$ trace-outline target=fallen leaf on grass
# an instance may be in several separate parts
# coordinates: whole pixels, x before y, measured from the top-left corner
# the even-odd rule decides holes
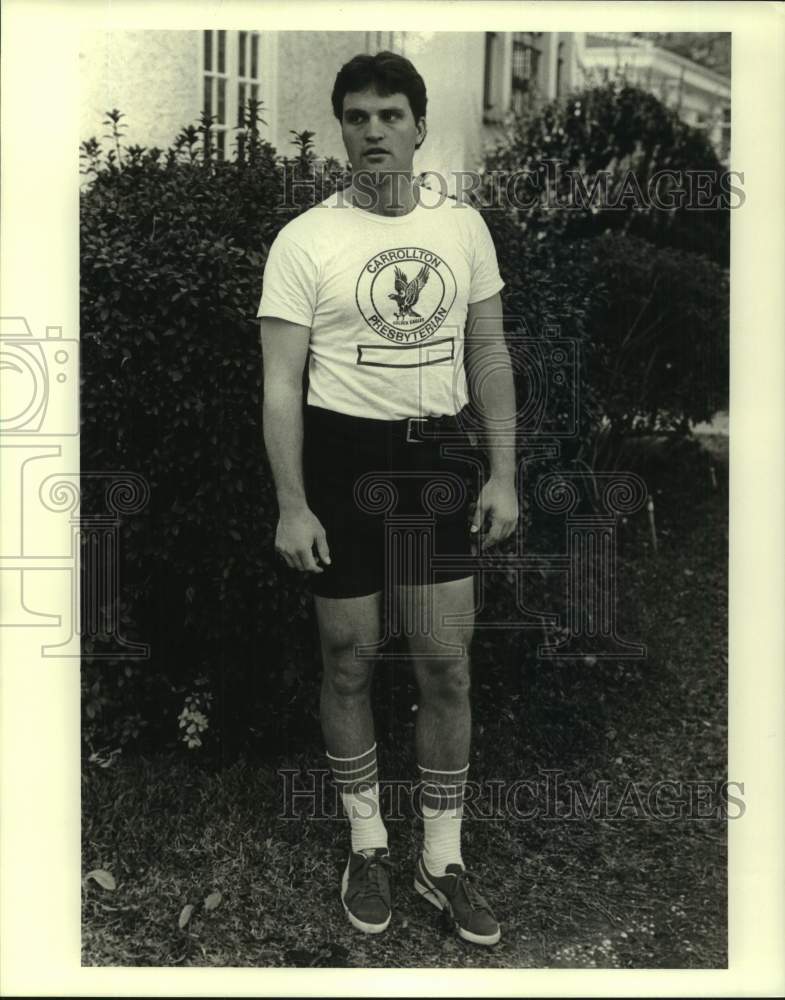
[[[209,894],[204,901],[204,907],[206,911],[214,910],[219,906],[222,900],[222,894],[217,891]]]
[[[188,923],[195,907],[191,904],[186,904],[183,908],[179,916],[178,925],[180,929],[184,929]]]
[[[102,869],[96,869],[91,871],[85,876],[86,880],[92,879],[98,883],[103,888],[109,891],[114,891],[116,888],[116,881],[111,873]]]

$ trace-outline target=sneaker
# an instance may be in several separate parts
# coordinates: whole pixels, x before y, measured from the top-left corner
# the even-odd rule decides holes
[[[417,862],[414,884],[416,891],[439,909],[447,912],[452,918],[460,937],[473,943],[491,946],[499,941],[501,934],[499,925],[489,905],[473,883],[474,877],[461,864],[448,864],[445,876],[439,877],[429,874],[420,855]]]
[[[344,908],[352,925],[364,933],[380,933],[386,929],[391,919],[391,895],[388,871],[392,866],[387,848],[375,848],[359,853],[351,852],[342,880],[341,897]]]

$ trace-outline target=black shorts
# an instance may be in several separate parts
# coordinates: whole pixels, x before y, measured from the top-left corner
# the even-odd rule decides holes
[[[388,421],[356,417],[313,406],[305,406],[303,461],[307,502],[325,529],[332,563],[321,572],[309,574],[313,594],[339,598],[365,596],[397,584],[418,585],[465,578],[473,575],[470,527],[471,504],[475,501],[480,458],[460,417],[433,422]]]

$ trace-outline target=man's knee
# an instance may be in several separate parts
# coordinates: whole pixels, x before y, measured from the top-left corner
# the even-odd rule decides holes
[[[470,690],[470,662],[467,654],[453,657],[427,657],[420,660],[415,669],[418,683],[423,699],[447,703],[459,702],[468,698]]]
[[[356,652],[357,642],[331,643],[329,648],[324,648],[324,671],[323,682],[332,692],[340,697],[355,697],[364,695],[369,691],[372,674],[372,666],[370,661],[357,658]]]

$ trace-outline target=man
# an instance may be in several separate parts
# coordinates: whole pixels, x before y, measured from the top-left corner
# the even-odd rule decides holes
[[[475,605],[471,558],[473,537],[494,545],[514,531],[518,516],[514,451],[509,442],[515,415],[513,379],[501,324],[500,278],[492,239],[477,210],[446,198],[428,207],[413,174],[413,156],[426,137],[426,89],[411,62],[390,52],[355,57],[339,71],[331,97],[352,171],[352,185],[285,225],[269,250],[259,311],[264,361],[264,435],[280,507],[275,547],[290,568],[310,574],[323,656],[321,723],[329,761],[350,823],[351,849],[341,886],[341,898],[350,923],[369,934],[385,930],[391,917],[387,832],[379,809],[377,760],[370,700],[372,661],[367,652],[383,637],[382,600],[393,589],[420,692],[415,741],[422,792],[424,847],[416,865],[414,885],[423,898],[451,914],[461,938],[489,946],[500,940],[499,923],[463,862],[460,845],[463,792],[468,770],[471,725],[469,655]],[[470,387],[481,411],[491,471],[477,498],[473,518],[458,470],[460,460],[447,455],[438,436],[467,444],[458,416],[468,403]],[[385,511],[431,525],[432,556],[443,557],[438,571],[394,548],[385,534]],[[308,362],[308,403],[303,407],[303,373]]]

